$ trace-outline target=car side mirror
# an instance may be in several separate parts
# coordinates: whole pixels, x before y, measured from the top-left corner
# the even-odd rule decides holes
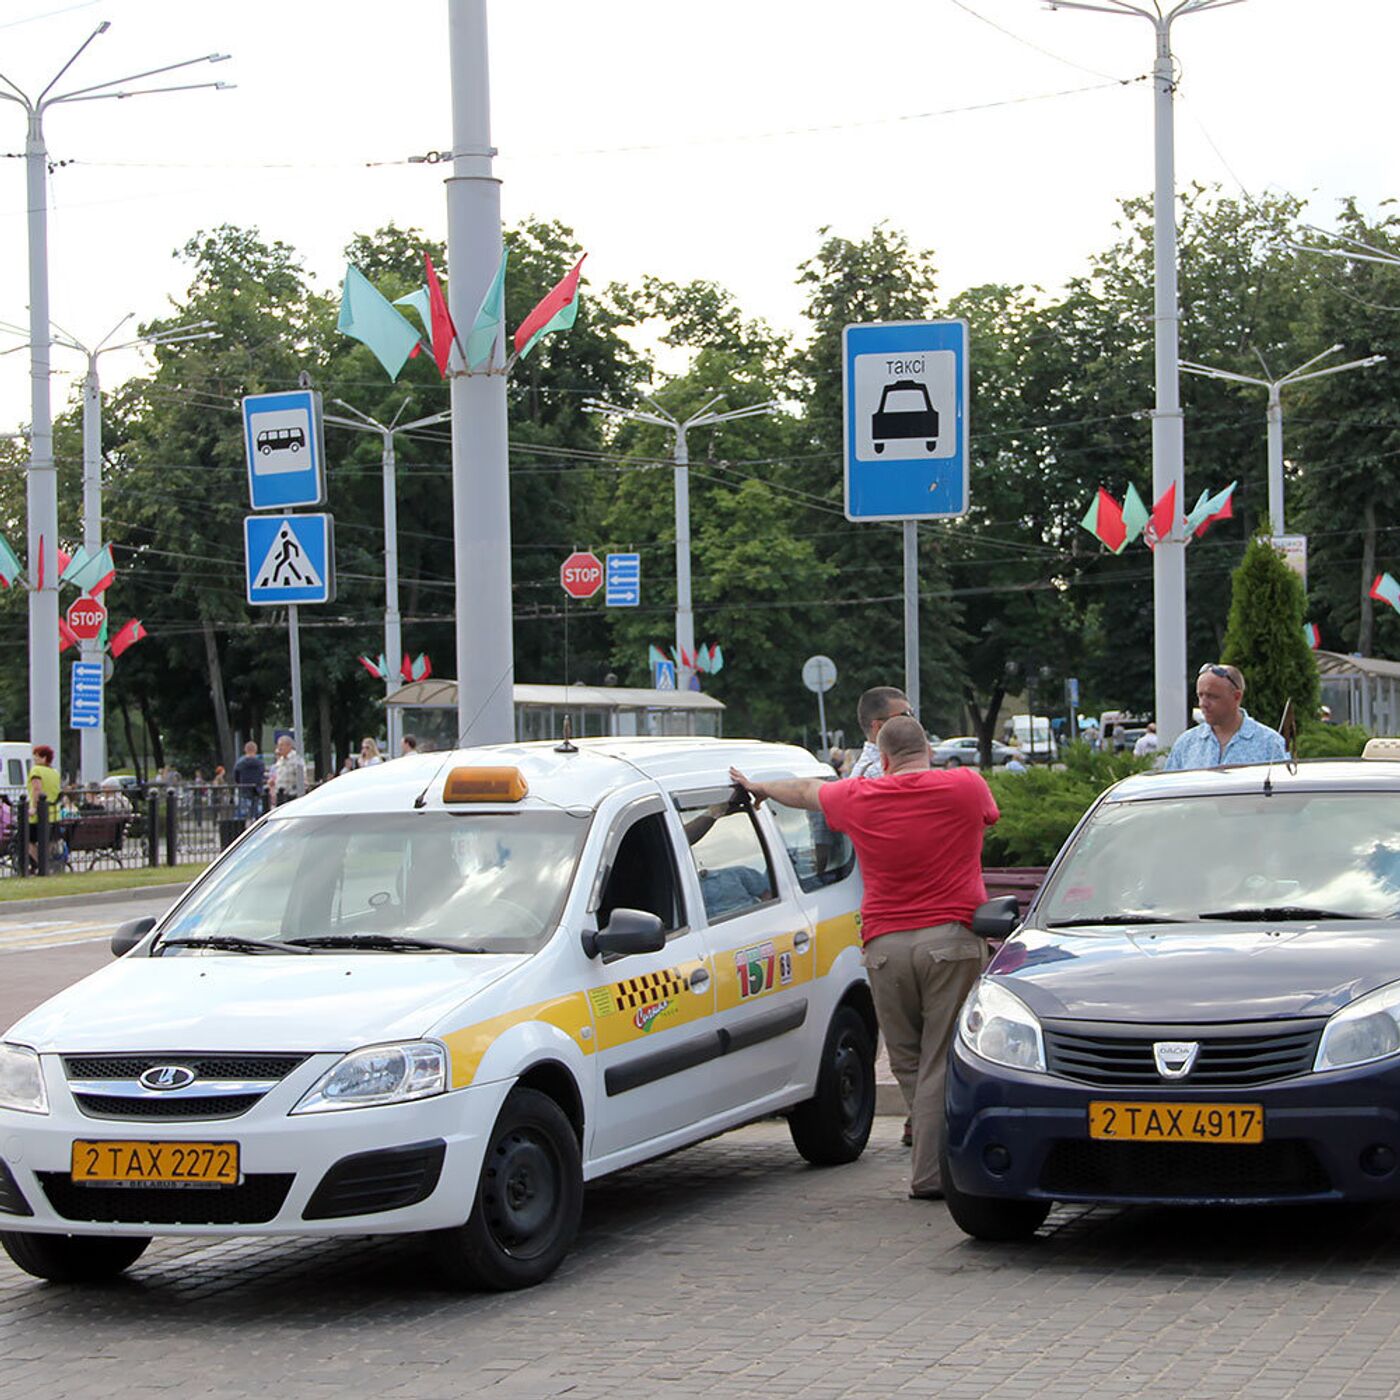
[[[983,938],[1000,940],[1009,937],[1021,921],[1019,902],[1015,895],[1006,895],[987,900],[974,911],[971,925],[973,933]]]
[[[123,956],[140,943],[156,923],[156,919],[150,916],[122,923],[113,933],[110,945],[113,956],[118,957]]]
[[[591,958],[600,955],[626,956],[659,951],[665,948],[666,938],[663,921],[655,914],[635,909],[619,908],[613,911],[605,927],[596,932],[586,932],[583,937],[584,953]]]

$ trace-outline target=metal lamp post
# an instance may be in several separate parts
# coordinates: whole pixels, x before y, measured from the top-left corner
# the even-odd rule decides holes
[[[27,185],[31,376],[31,453],[27,476],[27,560],[31,582],[29,597],[29,716],[31,741],[47,743],[58,752],[60,736],[57,540],[58,532],[57,475],[53,452],[50,394],[50,328],[47,243],[48,157],[42,122],[48,109],[63,104],[231,86],[221,82],[169,85],[131,90],[122,86],[200,63],[224,61],[229,55],[211,54],[56,94],[53,90],[91,42],[111,26],[105,20],[90,34],[34,99],[4,74],[0,74],[0,98],[22,106],[28,119],[25,152]],[[39,560],[46,564],[39,578]]]
[[[1152,415],[1153,487],[1154,501],[1175,485],[1178,504],[1184,496],[1184,437],[1178,371],[1179,313],[1177,289],[1177,235],[1174,204],[1174,94],[1177,80],[1171,45],[1171,28],[1176,19],[1238,3],[1242,0],[1152,0],[1151,4],[1120,0],[1051,0],[1051,9],[1071,9],[1144,19],[1155,27],[1156,55],[1153,71],[1155,172],[1154,193],[1154,324],[1156,396]],[[1155,702],[1158,731],[1163,743],[1168,744],[1187,727],[1186,680],[1185,538],[1176,521],[1169,536],[1153,550]]]
[[[677,685],[679,690],[688,690],[693,670],[683,660],[695,652],[691,581],[691,553],[687,434],[690,429],[712,426],[775,412],[781,407],[775,400],[724,412],[710,411],[725,397],[723,393],[715,395],[695,413],[682,421],[649,398],[653,411],[626,408],[596,399],[585,399],[584,411],[606,414],[618,419],[660,426],[673,434],[675,546],[677,597],[675,616],[675,638],[677,650]]]
[[[1264,388],[1269,395],[1266,413],[1268,457],[1268,495],[1271,529],[1274,536],[1285,535],[1283,422],[1281,392],[1285,386],[1324,376],[1372,366],[1384,362],[1386,356],[1376,355],[1312,371],[1311,366],[1343,349],[1343,345],[1335,344],[1279,378],[1261,378],[1185,361],[1180,364],[1183,371],[1201,376]]]
[[[379,433],[382,440],[385,588],[384,627],[386,670],[384,677],[387,700],[400,689],[399,658],[401,654],[401,617],[399,609],[395,435],[443,422],[452,418],[449,410],[399,425],[398,418],[411,400],[406,398],[389,424],[385,425],[339,398],[335,403],[356,417],[349,419],[326,415],[324,422],[355,430]],[[386,705],[386,733],[390,758],[396,756],[402,736],[402,717],[394,706]]]
[[[141,345],[161,346],[219,337],[212,321],[203,321],[140,336],[118,344],[107,343],[135,314],[129,312],[96,346],[89,348],[59,326],[52,342],[83,354],[88,361],[83,383],[83,547],[89,556],[96,555],[103,548],[101,428],[102,401],[98,365],[100,355]],[[97,785],[106,774],[106,735],[104,726],[80,731],[80,781],[85,786]],[[80,642],[81,657],[86,662],[102,662],[103,644],[96,638]]]

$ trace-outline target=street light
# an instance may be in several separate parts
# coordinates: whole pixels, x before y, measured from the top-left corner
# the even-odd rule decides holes
[[[1154,204],[1154,328],[1156,394],[1152,420],[1154,501],[1175,485],[1177,502],[1184,497],[1184,438],[1178,367],[1179,315],[1177,288],[1177,238],[1174,203],[1174,95],[1177,79],[1171,45],[1171,25],[1179,18],[1235,4],[1242,0],[1151,0],[1151,4],[1120,0],[1050,0],[1050,9],[1071,9],[1144,19],[1155,27],[1157,56],[1153,68],[1155,171]],[[1169,744],[1186,726],[1185,540],[1175,521],[1170,534],[1153,551],[1156,721],[1162,741]]]
[[[400,687],[399,660],[401,653],[401,618],[399,608],[398,573],[395,438],[397,434],[440,423],[452,417],[448,410],[400,425],[397,420],[412,399],[406,397],[387,426],[340,399],[332,401],[355,417],[350,419],[327,415],[324,422],[356,430],[380,433],[382,440],[385,588],[385,609],[384,624],[386,669],[384,677],[387,698],[391,698]],[[401,736],[402,717],[395,706],[386,705],[387,742],[391,758],[397,754]]]
[[[726,396],[719,392],[689,417],[681,421],[650,398],[653,412],[628,408],[592,398],[584,400],[584,411],[608,415],[618,419],[664,427],[673,433],[675,541],[677,592],[675,627],[678,690],[688,690],[693,670],[684,660],[695,652],[691,589],[690,523],[687,432],[694,428],[711,426],[776,412],[782,407],[775,400],[724,412],[710,411]]]
[[[141,345],[161,346],[217,338],[218,332],[210,329],[215,323],[208,320],[136,337],[118,344],[107,343],[136,313],[129,313],[91,350],[59,326],[52,327],[61,333],[52,337],[54,343],[77,351],[88,358],[83,387],[83,548],[91,557],[102,549],[102,516],[101,397],[98,363],[100,355]],[[106,739],[105,726],[81,730],[80,782],[86,786],[98,785],[106,774]],[[95,638],[80,642],[82,658],[88,662],[102,662],[102,644]]]
[[[1385,355],[1377,355],[1315,370],[1310,367],[1343,349],[1342,344],[1335,344],[1279,378],[1259,378],[1183,360],[1180,367],[1186,372],[1210,378],[1262,387],[1267,390],[1268,498],[1272,533],[1275,537],[1285,535],[1283,421],[1282,416],[1281,391],[1284,386],[1324,376],[1376,365],[1385,361]],[[1266,374],[1269,368],[1260,355]]]
[[[221,89],[231,86],[220,81],[130,89],[123,86],[200,63],[224,61],[229,55],[211,54],[52,95],[56,86],[94,39],[111,26],[105,20],[90,34],[34,99],[2,72],[0,98],[23,107],[28,122],[25,152],[27,181],[31,376],[31,451],[27,479],[27,560],[32,571],[47,547],[47,559],[56,563],[58,523],[56,469],[53,452],[50,394],[50,329],[47,240],[48,156],[43,130],[43,114],[59,104],[124,98],[209,87]],[[58,752],[60,735],[57,568],[48,566],[29,594],[29,716],[31,741],[49,743]]]

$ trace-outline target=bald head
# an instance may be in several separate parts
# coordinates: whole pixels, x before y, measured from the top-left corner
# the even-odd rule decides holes
[[[890,718],[880,728],[877,743],[887,770],[928,767],[931,758],[927,737],[919,721],[907,714]]]

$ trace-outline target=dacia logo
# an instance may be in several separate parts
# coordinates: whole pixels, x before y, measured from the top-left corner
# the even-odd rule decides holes
[[[194,1083],[197,1077],[195,1071],[186,1066],[178,1065],[160,1065],[150,1067],[139,1076],[139,1084],[148,1090],[169,1091],[184,1089]]]
[[[1153,1042],[1154,1063],[1159,1074],[1164,1079],[1181,1079],[1187,1076],[1196,1062],[1200,1047],[1199,1042]]]

